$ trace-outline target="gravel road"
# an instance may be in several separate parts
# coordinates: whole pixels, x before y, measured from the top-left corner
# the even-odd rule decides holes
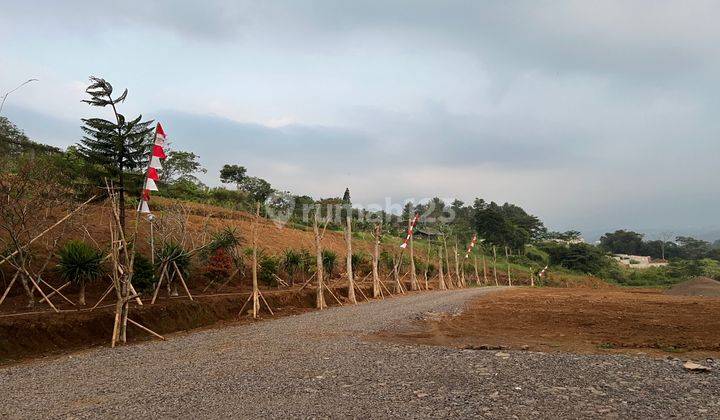
[[[367,340],[368,333],[399,327],[429,311],[455,311],[471,298],[493,299],[493,288],[425,293],[250,324],[178,335],[165,342],[148,342],[116,349],[100,348],[66,356],[0,368],[0,418],[95,418],[99,417],[206,418],[250,417],[269,418],[387,417],[594,418],[720,417],[720,376],[717,364],[711,373],[686,373],[678,360],[661,360],[631,356],[602,356],[463,350],[439,347],[411,346]]]

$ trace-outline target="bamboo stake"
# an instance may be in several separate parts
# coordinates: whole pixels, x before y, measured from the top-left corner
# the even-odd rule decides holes
[[[178,275],[182,285],[190,300],[192,301],[194,300],[190,292],[181,272],[178,267],[175,261],[172,262],[176,272]]]
[[[486,286],[488,283],[487,274],[487,270],[485,254],[483,253],[482,257],[483,267],[483,281]]]
[[[326,287],[326,289],[330,294],[337,302],[340,306],[344,306],[340,300],[338,298],[333,292],[331,288],[332,287]]]
[[[443,233],[443,241],[445,256],[447,271],[447,282],[446,284],[449,289],[453,289],[453,281],[451,273],[451,269],[449,257],[449,254],[445,236]]]
[[[39,286],[30,274],[25,268],[26,267],[21,267],[22,270],[28,278],[44,299],[48,304],[55,312],[59,312],[59,311],[52,302],[48,299],[46,294],[44,292]]]
[[[372,261],[373,290],[373,297],[377,298],[382,295],[382,292],[380,284],[379,271],[379,246],[381,234],[381,226],[379,223],[374,226],[374,243]]]
[[[416,271],[414,256],[414,234],[412,230],[412,226],[413,218],[409,218],[408,223],[408,231],[410,234],[409,244],[410,266],[410,286],[412,291],[417,291],[419,288]]]
[[[454,253],[455,265],[455,269],[456,279],[458,283],[458,287],[460,288],[464,287],[464,279],[462,275],[461,274],[459,260],[458,248],[458,244],[457,237],[455,239]]]
[[[40,279],[40,283],[44,283],[47,286],[53,291],[47,295],[47,298],[48,298],[56,294],[57,294],[72,305],[72,306],[76,306],[74,302],[73,302],[60,292],[62,289],[70,284],[70,282],[67,282],[63,285],[60,288],[56,289],[51,285],[45,281],[41,278]],[[46,299],[44,298],[39,302],[41,303],[45,301]]]
[[[164,341],[165,339],[163,336],[138,323],[127,317],[127,321],[133,325],[154,336],[159,338]]]
[[[252,252],[252,282],[253,290],[252,294],[253,298],[253,318],[257,318],[258,312],[260,308],[259,301],[258,293],[259,289],[258,282],[258,270],[257,247],[257,219],[259,216],[259,202],[256,206],[256,211],[255,218],[252,225],[252,243],[253,247]]]
[[[508,285],[512,287],[511,274],[509,257],[508,248],[509,247],[505,246],[505,252],[507,267]]]
[[[153,294],[153,297],[150,304],[154,304],[159,293],[160,288],[163,280],[166,275],[167,269],[167,263],[163,263],[163,269],[161,270],[161,274],[158,280],[158,283]]]
[[[477,255],[473,254],[474,260],[474,267],[476,283],[478,286],[480,283],[480,279],[479,275],[478,264]]]
[[[351,217],[352,209],[348,204],[346,207],[346,225],[344,231],[346,246],[346,272],[348,280],[348,299],[352,304],[357,304],[355,293],[355,289],[352,262],[352,244]]]
[[[0,304],[2,304],[9,292],[16,280],[19,275],[19,271],[16,271],[14,275],[11,280],[10,284],[8,286],[0,299]]]
[[[499,286],[496,267],[497,258],[496,251],[496,247],[497,246],[493,245],[493,275],[495,282],[496,286]]]
[[[439,266],[439,290],[446,290],[447,288],[445,281],[444,272],[443,265],[444,267],[443,258],[443,248],[441,244],[438,252]]]
[[[98,301],[90,310],[91,311],[97,308],[99,305],[115,287],[114,284],[111,284]]]

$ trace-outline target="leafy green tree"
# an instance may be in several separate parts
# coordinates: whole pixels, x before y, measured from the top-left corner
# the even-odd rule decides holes
[[[242,190],[248,193],[253,202],[261,203],[265,201],[274,191],[270,183],[261,178],[255,177],[245,177],[240,184]]]
[[[691,237],[681,236],[677,236],[676,241],[679,245],[680,256],[683,258],[693,260],[698,260],[707,256],[711,250],[711,246],[709,242]]]
[[[16,156],[22,153],[30,152],[37,153],[61,153],[60,149],[55,147],[42,144],[33,141],[28,138],[22,130],[5,117],[0,116],[0,154],[3,156]]]
[[[199,156],[192,152],[175,150],[167,153],[167,158],[163,163],[162,180],[166,182],[171,182],[183,179],[189,180],[197,182],[197,179],[194,174],[199,173],[205,173],[208,171],[199,163]]]
[[[123,230],[125,225],[125,173],[139,169],[145,164],[152,141],[149,135],[153,129],[151,125],[153,121],[142,121],[142,114],[130,121],[118,112],[117,106],[126,99],[128,92],[126,88],[121,95],[113,98],[113,86],[102,78],[90,77],[91,82],[86,91],[90,98],[82,101],[94,107],[111,107],[114,121],[98,118],[81,119],[84,124],[82,128],[85,134],[79,145],[80,152],[90,161],[105,167],[109,174],[117,179],[117,188],[119,192],[120,219]]]
[[[622,230],[616,230],[615,232],[604,234],[600,239],[600,246],[607,251],[616,254],[623,254],[636,255],[641,253],[643,248],[643,235],[637,232]]]
[[[220,179],[222,183],[234,183],[239,190],[241,184],[246,176],[247,171],[245,167],[238,165],[233,165],[225,164],[220,171]]]
[[[103,272],[102,267],[102,254],[96,249],[84,242],[80,241],[69,241],[59,252],[59,261],[57,268],[62,278],[67,281],[71,281],[80,286],[79,299],[79,304],[84,306],[86,304],[85,295],[86,284],[95,280],[101,276]]]
[[[601,249],[592,245],[582,243],[565,245],[565,244],[544,243],[541,249],[549,254],[550,264],[561,266],[568,269],[591,274],[602,276],[615,264],[613,260],[606,255]]]

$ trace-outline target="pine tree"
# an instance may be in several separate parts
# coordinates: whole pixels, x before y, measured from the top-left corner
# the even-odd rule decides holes
[[[149,135],[153,129],[151,125],[153,121],[142,121],[142,114],[129,122],[117,109],[117,105],[125,100],[128,93],[127,88],[118,98],[112,99],[113,86],[102,78],[90,77],[90,84],[85,91],[90,95],[90,99],[82,101],[92,106],[101,107],[111,106],[115,122],[99,118],[82,119],[84,125],[82,129],[86,134],[78,145],[81,153],[90,161],[104,166],[111,176],[116,178],[119,192],[120,220],[123,231],[125,226],[125,173],[142,167],[153,141]]]

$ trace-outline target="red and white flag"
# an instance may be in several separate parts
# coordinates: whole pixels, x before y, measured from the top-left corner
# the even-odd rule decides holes
[[[541,272],[537,275],[542,278],[543,276],[544,278],[545,273],[548,268],[548,265],[547,265],[540,271]]]
[[[405,239],[401,245],[400,246],[402,249],[406,248],[410,239],[413,234],[413,232],[414,228],[419,220],[420,216],[418,213],[416,213],[408,229],[407,235]]]
[[[470,253],[475,246],[477,242],[477,234],[474,234],[470,243],[470,244],[467,249],[465,257],[466,259],[468,258]]]
[[[161,124],[158,122],[155,132],[155,138],[143,188],[140,202],[138,208],[138,212],[143,213],[150,213],[150,211],[148,203],[150,199],[150,191],[158,191],[157,185],[155,181],[159,180],[158,170],[162,169],[161,160],[167,157],[164,151],[164,144],[166,140],[166,136]]]

